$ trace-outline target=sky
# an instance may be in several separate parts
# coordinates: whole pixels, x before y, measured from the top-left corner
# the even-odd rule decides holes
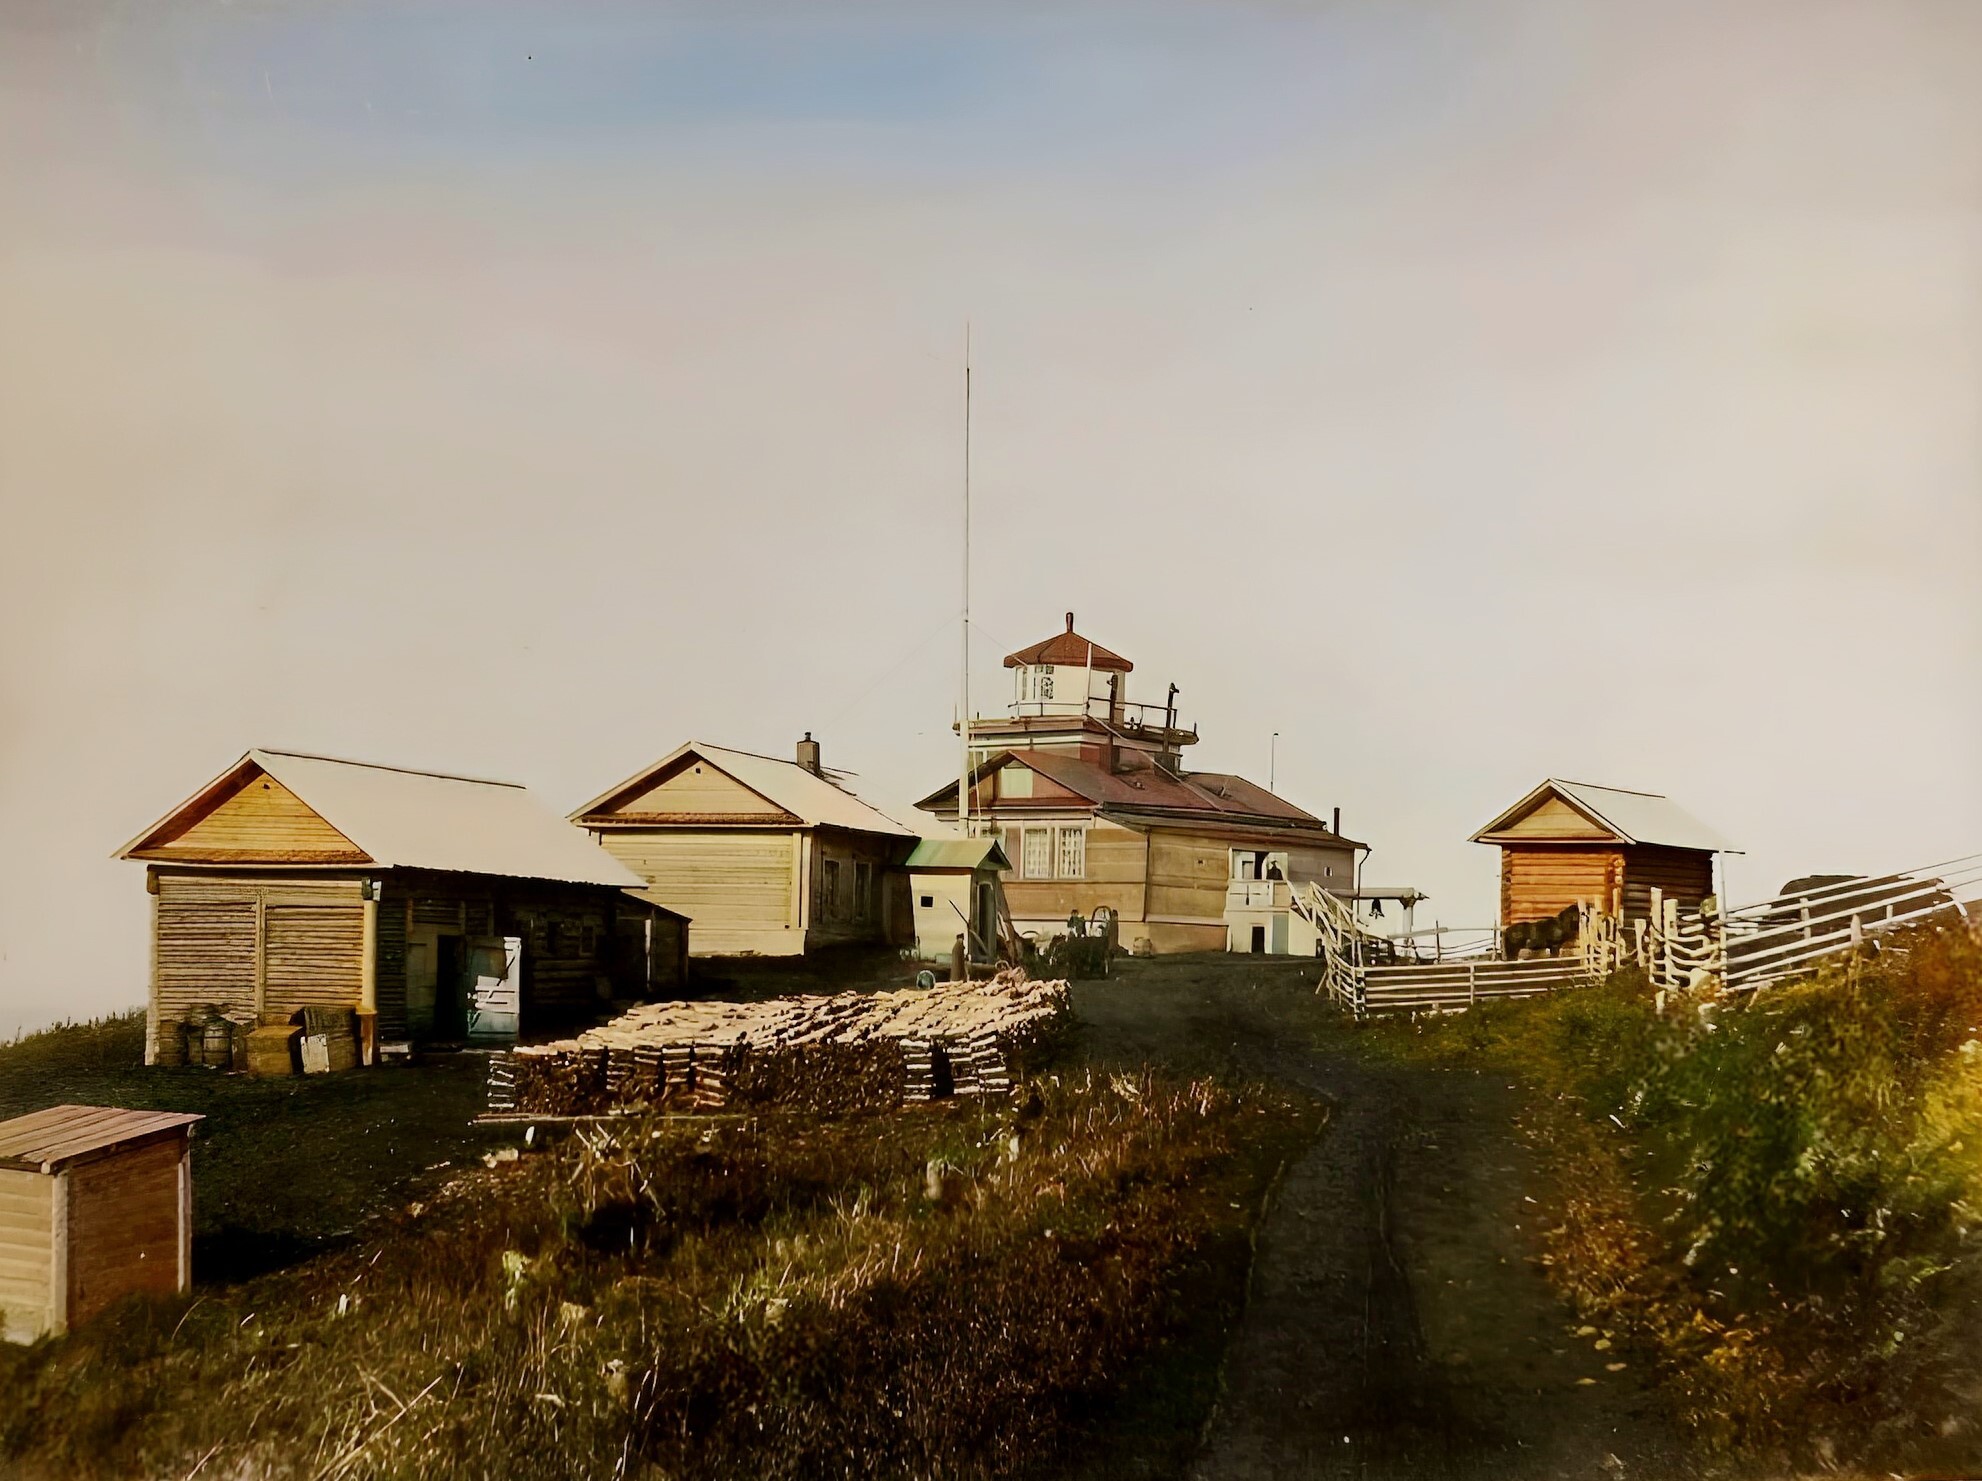
[[[1006,700],[1000,657],[1064,621],[1136,662],[1132,698],[1178,684],[1196,765],[1262,780],[1374,846],[1365,877],[1428,890],[1420,921],[1490,922],[1495,860],[1467,836],[1548,774],[1668,793],[1737,843],[1728,892],[1756,899],[1797,873],[1905,868],[1982,850],[1982,12],[1971,0],[1297,0],[802,5],[414,0],[0,0],[0,1033],[140,1004],[148,971],[143,870],[112,852],[253,745],[521,780],[562,812],[690,738],[781,754],[808,728],[864,795],[899,815],[956,771],[964,335],[973,359],[973,707]]]

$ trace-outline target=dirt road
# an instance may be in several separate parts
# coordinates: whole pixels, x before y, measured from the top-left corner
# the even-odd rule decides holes
[[[1292,1477],[1435,1481],[1667,1478],[1700,1474],[1629,1357],[1580,1338],[1537,1263],[1535,1166],[1512,1126],[1519,1092],[1478,1074],[1374,1064],[1350,1045],[1301,985],[1302,967],[1227,958],[1138,963],[1111,983],[1080,986],[1075,999],[1095,1053],[1283,1083],[1325,1097],[1334,1108],[1327,1131],[1286,1170],[1260,1234],[1249,1306],[1227,1354],[1223,1394],[1192,1472],[1194,1481],[1257,1481]]]

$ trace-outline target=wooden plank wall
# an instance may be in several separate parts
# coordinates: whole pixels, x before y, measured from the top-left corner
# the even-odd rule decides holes
[[[69,1172],[69,1325],[79,1325],[121,1299],[134,1294],[168,1295],[179,1289],[179,1164],[185,1141],[180,1134],[74,1166]]]
[[[588,1011],[599,1004],[599,978],[616,979],[619,992],[637,996],[641,987],[621,968],[615,944],[619,889],[403,870],[388,875],[379,910],[382,950],[388,920],[400,939],[390,985],[381,959],[379,986],[381,1024],[386,1025],[389,1000],[399,1023],[404,1023],[405,999],[404,939],[409,932],[459,935],[465,938],[517,937],[523,941],[522,1011],[527,1026],[534,1010]]]
[[[650,883],[639,895],[690,917],[690,950],[697,955],[749,952],[794,953],[803,949],[802,921],[794,891],[798,867],[794,833],[787,831],[653,829],[605,829],[598,840],[613,855]]]
[[[375,988],[380,1038],[388,1040],[406,1039],[409,1034],[407,1015],[407,929],[409,910],[402,904],[381,899],[376,914],[375,941]]]
[[[53,1257],[51,1231],[54,1178],[26,1170],[0,1169],[0,1341],[30,1342],[48,1328]]]
[[[266,1022],[287,1022],[302,1008],[355,1006],[361,998],[362,954],[362,905],[306,905],[270,902],[263,907],[264,990],[262,1016]]]
[[[205,812],[182,822],[177,832],[161,832],[138,855],[147,858],[203,858],[233,861],[249,856],[281,858],[290,857],[365,862],[365,854],[279,782],[255,769],[240,788],[223,798]]]
[[[1087,830],[1084,877],[1078,880],[1026,880],[1009,873],[1003,877],[1008,905],[1015,920],[1062,922],[1077,909],[1084,917],[1105,906],[1117,912],[1124,922],[1143,919],[1145,899],[1145,834],[1097,819]],[[1016,866],[1022,859],[1021,820],[1006,815],[1000,819],[1001,841]],[[1032,826],[1053,826],[1047,820]]]
[[[1614,912],[1623,874],[1623,855],[1615,845],[1502,846],[1500,923],[1504,925],[1545,918],[1584,901],[1594,902],[1607,913]]]
[[[1233,843],[1224,838],[1180,830],[1160,829],[1151,832],[1147,917],[1153,920],[1210,920],[1222,922],[1230,871],[1229,850]]]
[[[889,924],[888,871],[893,864],[905,858],[912,844],[845,830],[820,828],[811,833],[813,853],[809,874],[812,882],[812,908],[806,933],[806,946],[885,941]],[[872,880],[868,914],[863,919],[856,914],[856,863],[868,864]],[[839,896],[834,901],[824,899],[825,870],[819,866],[828,859],[838,863]]]
[[[1625,919],[1650,919],[1650,891],[1656,887],[1688,909],[1695,908],[1713,891],[1713,856],[1707,852],[1652,845],[1636,845],[1624,850],[1622,908]]]
[[[318,913],[311,918],[347,917],[353,931],[361,928],[360,878],[353,876],[221,874],[157,870],[152,998],[155,1021],[179,1022],[212,1004],[225,1012],[254,1014],[266,991],[268,912],[301,907]],[[295,977],[295,954],[314,933],[291,930],[285,923],[276,968],[282,984],[277,1001],[266,1005],[262,1015],[269,1021],[282,1021],[294,1009],[280,1010],[281,995]],[[358,987],[354,958],[345,1001],[356,1007]]]

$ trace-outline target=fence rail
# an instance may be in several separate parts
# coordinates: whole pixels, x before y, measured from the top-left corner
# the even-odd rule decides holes
[[[1323,968],[1318,990],[1360,1018],[1376,1012],[1460,1010],[1487,999],[1536,996],[1596,980],[1627,964],[1638,963],[1662,993],[1714,985],[1725,991],[1752,991],[1804,974],[1823,961],[1883,946],[1882,938],[1910,927],[1946,920],[1982,925],[1982,853],[1914,870],[1830,880],[1732,910],[1687,909],[1653,889],[1650,918],[1628,921],[1582,906],[1576,943],[1559,957],[1508,961],[1499,959],[1497,934],[1472,948],[1479,955],[1441,951],[1442,960],[1393,961],[1394,944],[1361,926],[1349,905],[1311,885],[1293,895],[1293,906],[1316,925]]]

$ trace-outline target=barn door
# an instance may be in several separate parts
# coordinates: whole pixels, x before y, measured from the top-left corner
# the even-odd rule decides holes
[[[470,1041],[514,1041],[519,1032],[522,938],[476,938],[468,944],[468,973],[467,1033]]]

